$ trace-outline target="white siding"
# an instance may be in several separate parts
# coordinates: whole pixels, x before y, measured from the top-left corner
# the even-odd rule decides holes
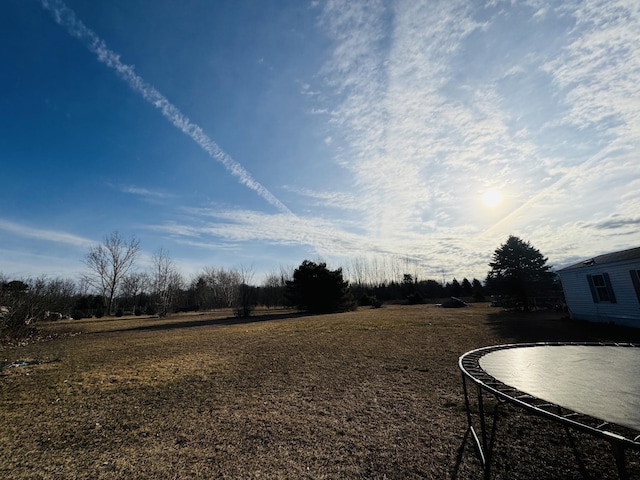
[[[640,327],[640,302],[634,288],[629,271],[634,270],[640,270],[640,260],[631,262],[624,262],[587,266],[563,270],[559,272],[565,294],[565,298],[572,318],[600,322],[613,322],[617,324]],[[607,273],[616,299],[616,303],[608,302],[594,303],[586,275],[594,275]]]

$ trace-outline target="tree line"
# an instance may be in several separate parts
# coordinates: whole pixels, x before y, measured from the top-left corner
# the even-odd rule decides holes
[[[303,261],[297,268],[283,268],[266,276],[261,285],[253,285],[253,271],[245,267],[229,269],[206,267],[188,282],[180,273],[168,252],[163,247],[152,255],[150,268],[146,271],[136,269],[140,251],[139,241],[134,237],[126,239],[114,232],[104,238],[103,243],[90,248],[83,260],[87,269],[78,282],[64,279],[49,279],[45,277],[22,279],[9,279],[0,274],[0,333],[18,331],[40,320],[66,318],[101,317],[105,315],[165,315],[176,312],[231,308],[236,316],[249,317],[256,306],[261,305],[267,308],[292,307],[311,312],[343,311],[362,306],[379,306],[387,302],[422,303],[447,297],[461,297],[482,300],[488,295],[498,293],[513,299],[514,304],[527,308],[528,296],[541,294],[554,289],[554,275],[544,256],[527,242],[512,236],[494,252],[485,281],[464,278],[445,283],[430,279],[419,279],[416,273],[395,273],[394,278],[387,282],[378,265],[360,260],[350,264],[353,279],[351,283],[344,278],[342,267],[331,271],[324,262]]]

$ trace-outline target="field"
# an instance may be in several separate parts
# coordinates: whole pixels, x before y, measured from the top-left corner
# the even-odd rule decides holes
[[[528,341],[640,341],[640,331],[573,322],[556,313],[519,314],[476,304],[464,309],[442,309],[431,305],[395,306],[310,317],[278,311],[244,321],[219,312],[164,318],[112,318],[62,321],[41,326],[45,340],[0,348],[0,365],[16,367],[0,369],[0,478],[15,479],[260,479],[357,479],[481,478],[481,471],[470,443],[461,450],[466,421],[457,357],[470,349],[493,344]],[[563,429],[508,406],[501,411],[492,478],[511,479],[546,478],[583,478]],[[578,448],[591,478],[616,478],[614,461],[607,444],[576,433]],[[626,454],[631,478],[640,478],[640,459],[636,451]]]

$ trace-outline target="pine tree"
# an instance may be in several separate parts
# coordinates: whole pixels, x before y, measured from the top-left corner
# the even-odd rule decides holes
[[[347,281],[343,280],[342,269],[332,271],[327,268],[325,263],[317,264],[306,259],[294,272],[292,281],[287,281],[287,296],[291,304],[301,309],[314,313],[325,313],[351,310],[355,309],[356,304]]]
[[[509,236],[506,242],[494,251],[493,261],[488,264],[491,268],[486,280],[486,284],[492,292],[510,296],[517,302],[517,306],[527,310],[529,297],[540,293],[552,286],[554,274],[550,271],[551,266],[547,264],[548,259],[529,243],[514,236]]]

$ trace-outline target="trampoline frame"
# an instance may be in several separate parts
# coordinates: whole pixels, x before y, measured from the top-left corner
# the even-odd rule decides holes
[[[483,468],[485,480],[490,478],[491,461],[497,428],[497,410],[501,403],[509,403],[519,406],[532,413],[563,425],[575,454],[582,474],[586,477],[586,472],[579,456],[570,429],[580,431],[609,442],[616,464],[619,478],[625,480],[629,479],[626,467],[625,449],[640,451],[640,432],[633,429],[604,421],[543,400],[505,384],[484,371],[479,362],[484,355],[495,351],[514,348],[523,348],[541,346],[612,346],[628,348],[640,348],[640,344],[626,343],[570,342],[540,342],[538,343],[521,343],[490,346],[469,351],[461,356],[458,363],[462,374],[462,382],[468,426],[463,442],[463,449],[469,435],[471,435],[477,455]],[[468,382],[477,387],[477,401],[480,438],[475,431]],[[486,412],[483,397],[486,393],[497,399],[497,404],[491,415]],[[489,432],[487,419],[488,415],[493,417]]]

